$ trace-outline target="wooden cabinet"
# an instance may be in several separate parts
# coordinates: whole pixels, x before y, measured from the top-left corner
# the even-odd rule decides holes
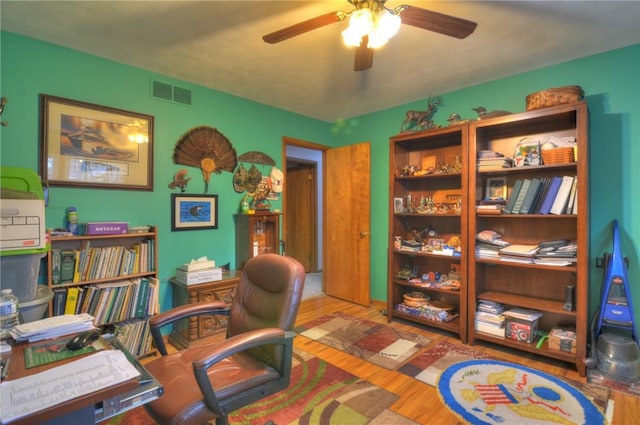
[[[468,276],[468,330],[470,342],[482,340],[575,364],[580,375],[584,376],[587,338],[589,282],[588,161],[588,111],[584,101],[474,122],[469,125],[470,152],[469,161],[470,174],[467,243],[469,247]],[[488,179],[502,178],[506,183],[508,198],[512,197],[517,180],[549,178],[567,176],[576,179],[575,198],[577,209],[559,214],[524,213],[478,214],[473,206],[485,197]],[[551,331],[553,327],[571,328],[576,331],[576,352],[550,350],[546,341],[538,348],[538,337],[533,344],[475,331],[475,315],[480,298],[502,304],[508,309],[516,307],[536,310],[543,314],[538,323],[538,331]],[[508,262],[500,259],[480,258],[473,255],[476,234],[484,230],[493,230],[511,244],[536,245],[542,241],[563,240],[575,241],[577,249],[576,262],[570,265],[547,265],[519,262]],[[542,143],[552,139],[575,140],[575,161],[497,169],[479,168],[475,162],[479,152],[486,151],[500,152],[509,157],[513,156],[517,145],[524,140],[538,140]],[[573,310],[563,308],[565,301],[565,288],[572,285],[575,292],[575,306]]]
[[[468,126],[467,123],[440,129],[404,133],[390,138],[390,174],[388,276],[388,320],[396,318],[407,320],[453,332],[462,340],[466,341],[467,303],[466,266],[467,256],[466,238],[467,232],[466,210],[467,200],[467,157]],[[405,301],[405,295],[415,298],[420,297],[431,300],[429,309],[413,309]],[[442,313],[442,305],[453,307],[446,313]]]
[[[242,269],[247,260],[257,255],[265,253],[278,253],[280,236],[279,227],[280,214],[276,213],[261,213],[257,214],[241,214],[235,215],[236,233],[236,268]]]
[[[173,278],[169,280],[173,286],[173,294],[174,306],[189,304],[205,301],[225,301],[229,306],[232,302],[240,280],[241,272],[237,271],[223,272],[222,280],[218,281],[192,285],[184,285]],[[180,349],[186,348],[196,340],[212,336],[226,331],[227,321],[227,316],[200,316],[181,320],[174,323],[172,332],[169,337],[169,342]]]
[[[49,306],[49,316],[70,313],[89,313],[95,318],[94,322],[95,326],[115,325],[119,330],[119,339],[131,353],[139,357],[153,352],[148,331],[148,318],[158,313],[159,281],[157,277],[158,249],[156,228],[151,226],[148,232],[108,235],[50,236],[51,249],[47,256],[47,283],[54,293],[54,297]],[[67,269],[70,274],[68,279],[64,279],[63,269]]]

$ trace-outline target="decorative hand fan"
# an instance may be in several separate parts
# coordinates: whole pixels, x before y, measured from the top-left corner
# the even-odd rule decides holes
[[[219,174],[223,171],[233,172],[237,164],[237,157],[236,152],[228,139],[221,133],[217,129],[206,126],[200,126],[190,130],[179,139],[174,149],[173,159],[174,163],[189,166],[200,168],[202,172],[205,185],[205,194],[208,190],[208,185],[211,173],[215,173]]]

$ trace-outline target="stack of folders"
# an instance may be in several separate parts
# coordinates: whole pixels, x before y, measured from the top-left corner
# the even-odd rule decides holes
[[[504,209],[504,213],[513,214],[577,214],[578,209],[577,196],[577,178],[574,176],[555,176],[553,177],[531,178],[520,179],[515,181],[506,205]]]
[[[478,171],[485,171],[498,170],[504,168],[511,168],[513,165],[513,160],[509,158],[498,152],[486,150],[478,151],[477,166]]]
[[[501,304],[486,300],[479,300],[478,309],[475,318],[475,330],[481,332],[497,336],[504,337],[505,335],[505,317],[503,316],[504,306]]]
[[[562,240],[557,241],[551,241],[541,242],[539,245],[540,249],[533,260],[535,264],[558,266],[568,266],[576,263],[577,245],[574,241]]]

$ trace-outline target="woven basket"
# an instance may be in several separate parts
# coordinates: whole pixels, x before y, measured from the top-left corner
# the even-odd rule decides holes
[[[583,89],[579,86],[565,86],[563,87],[551,88],[549,89],[530,94],[526,97],[526,110],[528,111],[553,106],[579,101],[583,99],[584,95]]]
[[[414,291],[410,293],[405,293],[403,296],[404,304],[410,307],[422,307],[428,305],[430,298],[425,293]]]
[[[551,164],[570,163],[575,161],[574,156],[574,149],[571,147],[563,147],[559,148],[545,150],[542,150],[542,156],[544,164]]]

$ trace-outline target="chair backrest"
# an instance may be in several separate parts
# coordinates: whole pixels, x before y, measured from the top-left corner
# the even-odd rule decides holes
[[[227,335],[231,336],[257,329],[269,327],[275,327],[288,331],[293,330],[304,287],[305,273],[304,267],[296,260],[290,257],[274,254],[262,254],[250,259],[244,266],[236,294],[232,303],[230,315],[228,320]]]

